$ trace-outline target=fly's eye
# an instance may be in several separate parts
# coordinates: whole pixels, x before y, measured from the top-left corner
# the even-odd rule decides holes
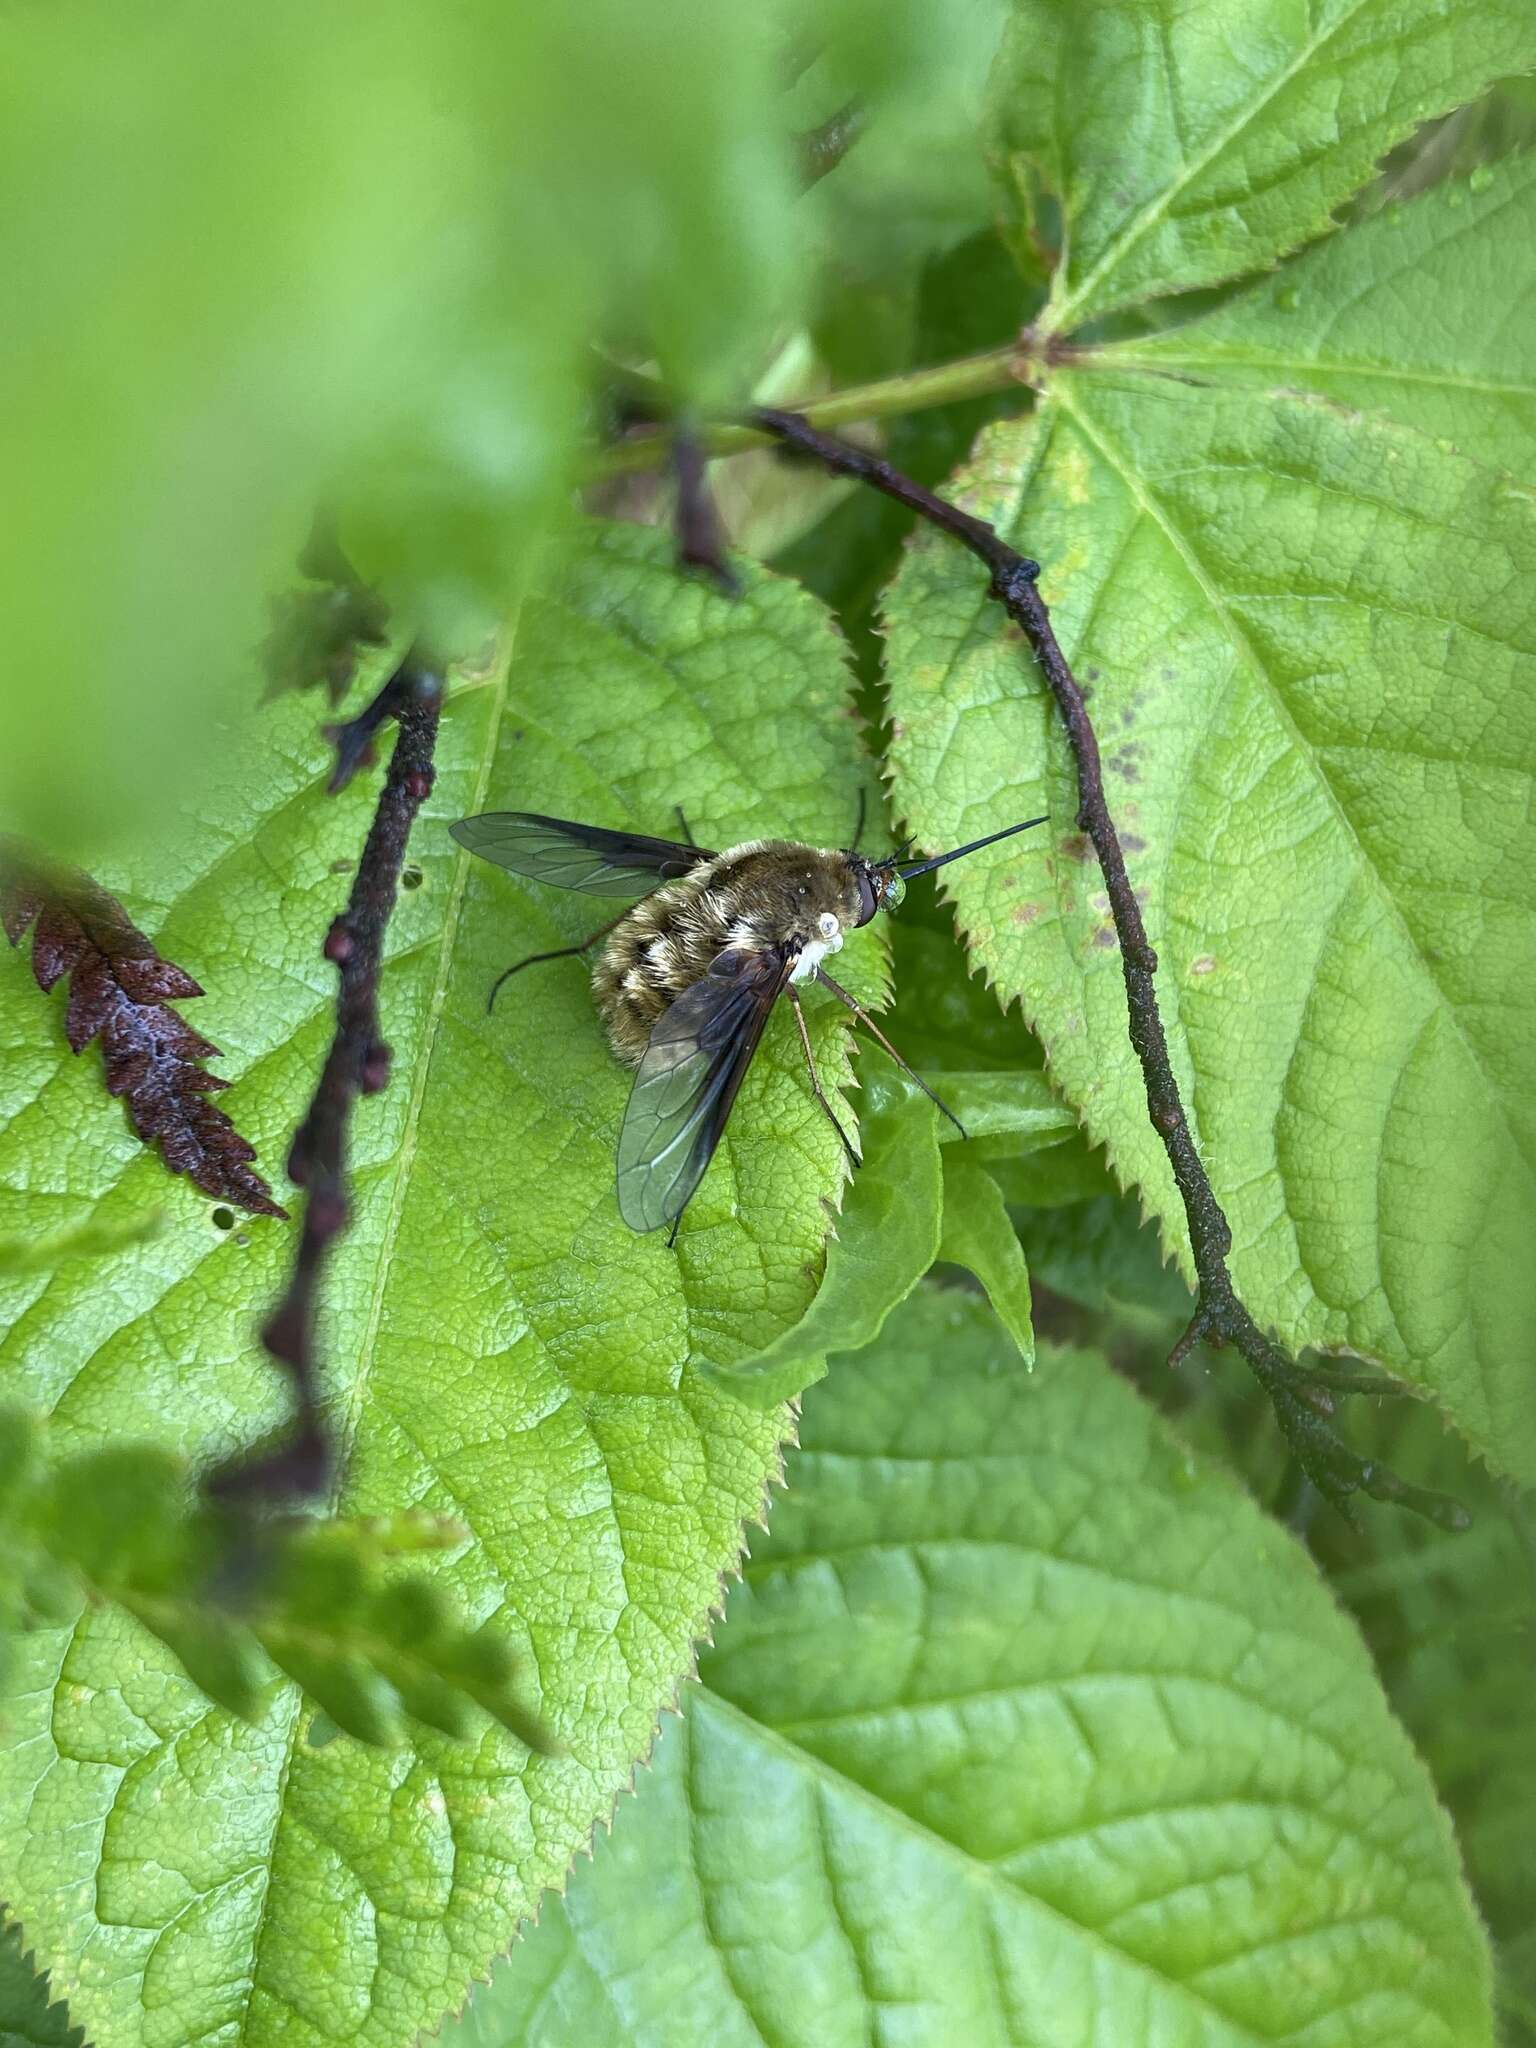
[[[860,901],[857,922],[860,927],[872,920],[879,906],[875,894],[869,875],[861,871],[857,877]]]
[[[824,938],[830,939],[838,935],[840,928],[840,922],[836,915],[830,912],[824,912],[819,915],[817,922],[820,932]]]

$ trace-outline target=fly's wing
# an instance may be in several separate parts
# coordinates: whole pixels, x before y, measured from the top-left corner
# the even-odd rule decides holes
[[[494,812],[459,820],[449,828],[456,841],[477,855],[517,875],[595,896],[639,896],[715,857],[712,853],[683,843],[570,822],[530,813]]]
[[[621,1215],[634,1231],[645,1232],[676,1222],[706,1171],[774,1003],[790,978],[799,950],[777,947],[759,951],[728,948],[716,956],[707,973],[681,994],[656,1023],[633,1085],[617,1147],[617,1194]]]

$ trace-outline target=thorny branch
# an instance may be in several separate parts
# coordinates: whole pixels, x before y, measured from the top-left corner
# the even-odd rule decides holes
[[[288,1175],[307,1195],[290,1284],[261,1332],[265,1348],[293,1379],[298,1417],[292,1439],[274,1452],[229,1465],[215,1478],[212,1490],[221,1497],[311,1493],[323,1490],[331,1474],[331,1451],[319,1410],[313,1338],[319,1281],[331,1246],[348,1222],[347,1136],[356,1096],[380,1092],[389,1079],[390,1049],[379,1036],[378,995],[383,945],[414,818],[433,787],[435,746],[444,685],[439,667],[413,651],[357,720],[333,733],[339,756],[331,788],[340,787],[356,766],[367,740],[390,715],[398,721],[398,737],[345,910],[331,925],[323,949],[340,973],[335,1032],[315,1092],[289,1152]]]
[[[882,491],[967,547],[990,571],[990,593],[1024,632],[1063,719],[1076,766],[1079,797],[1078,824],[1095,846],[1119,943],[1128,1002],[1130,1037],[1143,1072],[1149,1115],[1165,1146],[1184,1206],[1197,1278],[1197,1311],[1169,1360],[1177,1365],[1199,1341],[1236,1347],[1265,1391],[1293,1455],[1320,1492],[1344,1513],[1356,1492],[1406,1507],[1447,1528],[1464,1528],[1470,1520],[1458,1502],[1406,1483],[1382,1464],[1351,1452],[1331,1426],[1336,1388],[1380,1391],[1384,1382],[1307,1371],[1259,1327],[1237,1294],[1227,1263],[1231,1231],[1193,1140],[1169,1056],[1155,990],[1157,957],[1149,941],[1106,799],[1096,735],[1080,688],[1062,652],[1036,584],[1040,566],[1007,546],[992,526],[928,491],[876,456],[822,432],[794,413],[755,408],[745,422],[834,470]]]
[[[674,428],[672,456],[677,492],[675,524],[679,561],[684,567],[702,572],[727,596],[739,595],[739,583],[727,560],[725,535],[708,484],[707,466],[696,430],[684,422]]]

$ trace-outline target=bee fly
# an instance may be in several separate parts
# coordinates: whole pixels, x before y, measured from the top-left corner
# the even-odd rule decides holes
[[[845,934],[900,904],[907,881],[1046,820],[1031,819],[925,861],[903,864],[900,853],[872,862],[853,850],[828,850],[789,840],[752,840],[721,851],[517,811],[467,817],[450,827],[459,845],[514,874],[595,896],[643,898],[578,945],[530,956],[498,976],[489,1003],[507,977],[536,962],[578,955],[605,939],[592,974],[593,993],[614,1053],[635,1075],[617,1147],[617,1195],[621,1216],[638,1233],[671,1224],[669,1242],[719,1142],[735,1098],[777,998],[789,996],[810,1073],[810,1087],[855,1166],[859,1157],[820,1086],[798,987],[813,978],[840,1000],[964,1135],[960,1122],[902,1059],[858,1000],[828,974],[822,962],[842,948]]]

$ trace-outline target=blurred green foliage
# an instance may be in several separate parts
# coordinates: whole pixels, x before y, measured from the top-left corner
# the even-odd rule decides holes
[[[407,1715],[455,1738],[477,1732],[488,1714],[533,1749],[550,1746],[519,1694],[512,1651],[497,1631],[467,1626],[447,1586],[423,1574],[390,1574],[387,1561],[401,1553],[460,1548],[470,1532],[444,1518],[410,1515],[350,1520],[245,1522],[199,1500],[185,1461],[156,1444],[126,1442],[62,1457],[35,1416],[13,1405],[0,1408],[0,1656],[16,1633],[75,1624],[87,1604],[116,1608],[158,1639],[211,1700],[246,1721],[262,1719],[282,1673],[297,1681],[340,1729],[369,1744],[397,1744]]]
[[[0,216],[8,311],[0,342],[11,523],[0,571],[8,678],[0,697],[0,818],[72,852],[153,811],[169,775],[187,781],[219,744],[219,721],[251,688],[250,653],[318,500],[331,503],[363,574],[386,583],[398,613],[457,652],[469,651],[515,599],[533,540],[567,501],[598,339],[657,362],[681,403],[708,406],[739,394],[805,307],[817,237],[846,242],[842,197],[798,208],[796,137],[851,97],[941,120],[934,199],[972,226],[986,209],[972,107],[998,26],[996,0],[959,10],[970,25],[959,39],[920,1],[732,9],[692,0],[647,9],[616,0],[467,1],[449,13],[418,0],[118,7],[83,1],[8,10],[0,114],[0,186],[23,199]],[[926,85],[935,64],[952,84],[937,110]]]

